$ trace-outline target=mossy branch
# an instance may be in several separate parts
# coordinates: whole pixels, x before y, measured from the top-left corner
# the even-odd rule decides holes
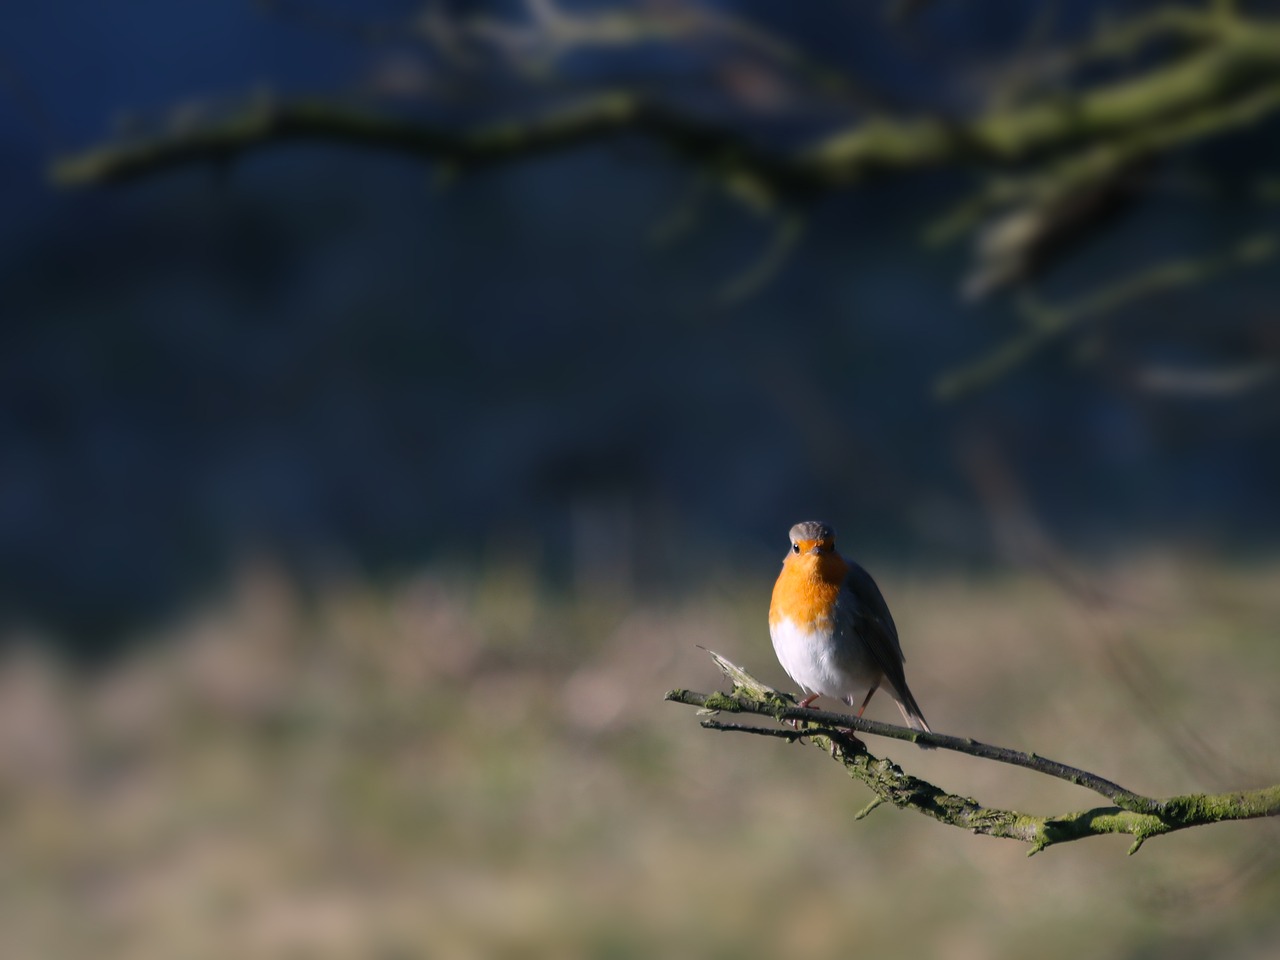
[[[726,290],[726,301],[750,294],[777,270],[798,235],[803,203],[826,192],[857,187],[874,177],[899,176],[939,169],[974,169],[985,175],[982,189],[930,231],[933,241],[975,235],[977,263],[963,289],[974,299],[1030,280],[1137,192],[1154,161],[1181,149],[1254,127],[1280,114],[1280,16],[1243,15],[1233,3],[1167,7],[1102,26],[1082,46],[1041,60],[1042,82],[1013,96],[996,97],[984,108],[942,116],[891,109],[830,68],[813,64],[795,47],[750,24],[720,15],[659,21],[610,11],[601,17],[536,17],[525,32],[483,19],[466,18],[435,38],[447,46],[454,27],[492,43],[519,36],[548,51],[710,35],[733,41],[766,57],[782,80],[799,78],[851,105],[806,143],[780,141],[758,112],[730,97],[696,109],[673,88],[660,97],[661,82],[638,89],[602,89],[575,101],[556,100],[554,85],[524,83],[510,115],[474,109],[434,119],[335,97],[283,100],[261,96],[200,116],[186,109],[156,130],[110,140],[54,161],[49,172],[55,183],[72,186],[117,182],[193,165],[221,166],[281,143],[335,143],[393,153],[438,164],[446,173],[468,172],[628,136],[658,141],[732,195],[764,211],[788,206],[774,245],[744,277]],[[1218,270],[1188,261],[1154,268],[1052,316],[936,384],[939,397],[955,397],[1005,376],[1077,326],[1154,291],[1202,282]],[[1082,68],[1102,62],[1121,68],[1097,80]],[[1255,262],[1249,250],[1227,262]]]
[[[468,166],[508,162],[546,151],[566,149],[631,131],[663,141],[681,153],[732,173],[745,172],[776,189],[828,189],[857,182],[872,174],[977,162],[1000,166],[1023,163],[1044,156],[1063,156],[1088,146],[1138,138],[1158,147],[1187,139],[1186,118],[1195,117],[1205,136],[1217,132],[1213,111],[1235,112],[1245,102],[1250,122],[1280,107],[1272,91],[1280,88],[1280,24],[1265,20],[1205,21],[1206,42],[1198,50],[1143,72],[1067,96],[1056,94],[959,120],[875,115],[796,151],[768,151],[742,129],[712,124],[703,116],[628,90],[603,92],[575,104],[469,128],[423,121],[329,100],[253,101],[218,118],[188,123],[147,136],[94,147],[55,162],[51,177],[62,185],[105,183],[204,161],[220,162],[282,141],[315,140],[366,146]]]
[[[628,90],[602,93],[529,116],[461,128],[324,99],[278,101],[264,97],[189,128],[169,130],[99,146],[56,161],[50,171],[53,182],[68,186],[118,182],[201,162],[228,163],[249,152],[284,142],[331,142],[376,149],[434,161],[454,169],[471,170],[609,139],[627,132],[646,134],[722,172],[726,177],[747,176],[778,189],[812,185],[816,177],[797,157],[772,153],[731,129],[719,127],[703,117],[664,106]]]
[[[705,694],[678,689],[665,695],[671,701],[701,707],[704,713],[750,713],[798,723],[795,728],[769,728],[726,723],[708,717],[700,722],[708,729],[774,737],[794,741],[806,739],[845,767],[849,775],[867,785],[877,798],[859,816],[885,801],[979,834],[1020,840],[1031,845],[1031,854],[1058,843],[1107,834],[1132,835],[1131,854],[1149,837],[1221,821],[1280,816],[1280,786],[1223,794],[1195,794],[1158,799],[1143,796],[1098,776],[1039,756],[941,734],[929,734],[848,715],[798,707],[790,697],[765,685],[712,651],[713,660],[733,684],[732,692]],[[988,807],[971,798],[953,794],[907,773],[890,760],[873,757],[849,731],[907,740],[978,757],[1021,766],[1086,787],[1110,799],[1114,805],[1043,817]]]

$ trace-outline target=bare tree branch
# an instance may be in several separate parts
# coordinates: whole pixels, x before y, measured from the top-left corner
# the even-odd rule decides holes
[[[323,100],[253,103],[194,129],[166,132],[92,149],[56,162],[52,170],[53,181],[67,186],[127,180],[198,162],[226,163],[263,146],[296,141],[335,142],[396,152],[470,170],[602,140],[630,131],[647,134],[729,175],[749,176],[778,187],[812,185],[820,178],[798,158],[771,153],[733,131],[714,126],[701,117],[666,108],[638,95],[623,91],[602,94],[528,118],[484,124],[466,131]]]
[[[306,139],[351,143],[459,163],[511,162],[534,153],[569,148],[631,130],[657,138],[698,159],[723,159],[730,154],[769,182],[828,189],[854,183],[874,173],[914,170],[970,161],[1007,165],[1117,140],[1127,163],[1135,150],[1157,150],[1256,120],[1280,108],[1280,24],[1253,22],[1222,32],[1202,50],[1146,72],[1069,96],[1054,96],[962,121],[916,117],[878,117],[829,135],[807,149],[784,153],[764,152],[746,132],[710,125],[706,119],[631,92],[606,92],[581,103],[473,129],[458,129],[374,112],[325,100],[253,104],[193,129],[162,131],[149,138],[99,146],[55,163],[53,179],[65,184],[108,182],[191,162],[217,161],[280,141]],[[1088,161],[1112,170],[1116,159],[1097,152]]]
[[[1103,288],[1073,303],[1058,307],[1045,306],[1030,300],[1023,300],[1022,309],[1029,323],[1026,331],[995,348],[983,358],[943,375],[936,383],[935,392],[941,399],[952,399],[990,383],[1029,359],[1051,342],[1083,324],[1100,319],[1126,304],[1145,297],[1201,283],[1225,271],[1273,261],[1277,248],[1276,238],[1268,233],[1247,238],[1226,253],[1201,259],[1181,260],[1159,264]]]
[[[703,708],[705,712],[749,713],[797,723],[796,729],[755,727],[704,718],[702,725],[709,729],[794,740],[806,739],[842,764],[852,777],[866,784],[877,796],[872,806],[886,801],[976,833],[1020,840],[1031,845],[1033,854],[1053,844],[1113,833],[1135,837],[1129,852],[1134,853],[1147,838],[1215,822],[1280,816],[1280,786],[1221,794],[1192,794],[1159,799],[1142,796],[1097,775],[1041,757],[962,738],[920,732],[849,715],[797,707],[790,698],[763,684],[713,651],[712,658],[733,684],[732,692],[705,694],[679,689],[668,692],[665,699]],[[986,806],[971,798],[953,794],[906,773],[890,760],[873,757],[849,731],[919,742],[981,758],[1017,765],[1083,786],[1113,800],[1114,806],[1040,817]]]
[[[804,202],[827,192],[855,188],[876,177],[909,175],[937,169],[974,169],[984,176],[976,195],[938,222],[930,239],[975,238],[975,262],[964,288],[975,298],[1032,280],[1140,192],[1157,161],[1178,151],[1258,126],[1280,115],[1280,16],[1241,13],[1236,4],[1166,5],[1128,19],[1102,23],[1085,43],[1039,57],[1014,91],[948,117],[888,108],[845,69],[811,60],[800,47],[756,24],[695,6],[670,10],[571,12],[548,0],[530,0],[512,20],[449,13],[441,6],[402,28],[437,50],[489,49],[495,78],[523,78],[498,88],[513,95],[501,115],[486,115],[480,103],[431,117],[335,98],[280,100],[261,97],[194,117],[186,113],[147,134],[132,133],[55,160],[49,175],[66,186],[109,183],[199,164],[223,165],[280,143],[329,142],[396,153],[466,172],[627,136],[645,137],[664,145],[725,191],[769,213],[786,204],[774,245],[727,292],[727,299],[749,294],[774,274],[799,234]],[[650,83],[602,89],[578,100],[565,100],[538,65],[568,52],[661,42],[702,53],[708,70],[724,66],[699,43],[723,52],[723,44],[768,65],[769,82],[793,92],[764,108],[744,95],[681,96],[657,69]],[[976,362],[939,380],[938,396],[955,396],[1003,377],[1076,325],[1154,290],[1199,283],[1216,271],[1187,260],[1141,272],[1086,302],[1056,311]],[[804,117],[809,141],[788,140],[763,122]],[[822,114],[819,128],[806,108],[819,93],[849,108]],[[1223,258],[1252,263],[1252,253]],[[1102,80],[1087,68],[1106,66]]]

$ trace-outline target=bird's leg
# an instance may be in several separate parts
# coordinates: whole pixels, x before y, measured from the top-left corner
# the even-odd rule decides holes
[[[817,698],[820,694],[812,693],[805,697],[796,704],[801,708],[808,708]],[[794,730],[799,728],[799,720],[793,718],[790,722]]]
[[[866,746],[864,742],[856,736],[853,730],[846,728],[840,728],[839,732],[843,739],[847,741],[849,746],[860,752],[866,752]],[[836,759],[836,737],[831,737],[831,753],[832,759]]]
[[[860,719],[872,696],[878,688],[878,682],[871,687],[855,715]],[[860,750],[865,751],[867,746],[858,738],[852,729],[844,728],[844,732],[852,743]],[[852,699],[847,699],[848,706],[852,706]],[[834,758],[835,745],[834,742],[832,746],[833,758]]]
[[[861,705],[857,711],[856,716],[860,719],[872,696],[877,691],[879,683],[876,683],[871,686]]]

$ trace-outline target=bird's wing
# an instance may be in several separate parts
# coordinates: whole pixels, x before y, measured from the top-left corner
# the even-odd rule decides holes
[[[844,580],[853,602],[840,603],[838,614],[862,639],[878,666],[897,691],[905,690],[904,658],[895,625],[887,605],[878,587],[868,572],[856,563],[848,561],[849,570]]]

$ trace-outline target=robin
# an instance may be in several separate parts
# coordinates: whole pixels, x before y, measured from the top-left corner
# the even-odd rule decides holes
[[[790,529],[790,548],[773,591],[769,617],[770,632],[775,652],[786,673],[808,694],[798,705],[808,707],[820,694],[840,699],[852,707],[862,697],[856,715],[861,717],[872,695],[884,683],[910,728],[925,732],[932,732],[906,682],[903,665],[904,660],[894,622],[881,593],[871,576],[859,565],[842,557],[835,548],[835,529],[824,523],[811,521],[798,523]]]

